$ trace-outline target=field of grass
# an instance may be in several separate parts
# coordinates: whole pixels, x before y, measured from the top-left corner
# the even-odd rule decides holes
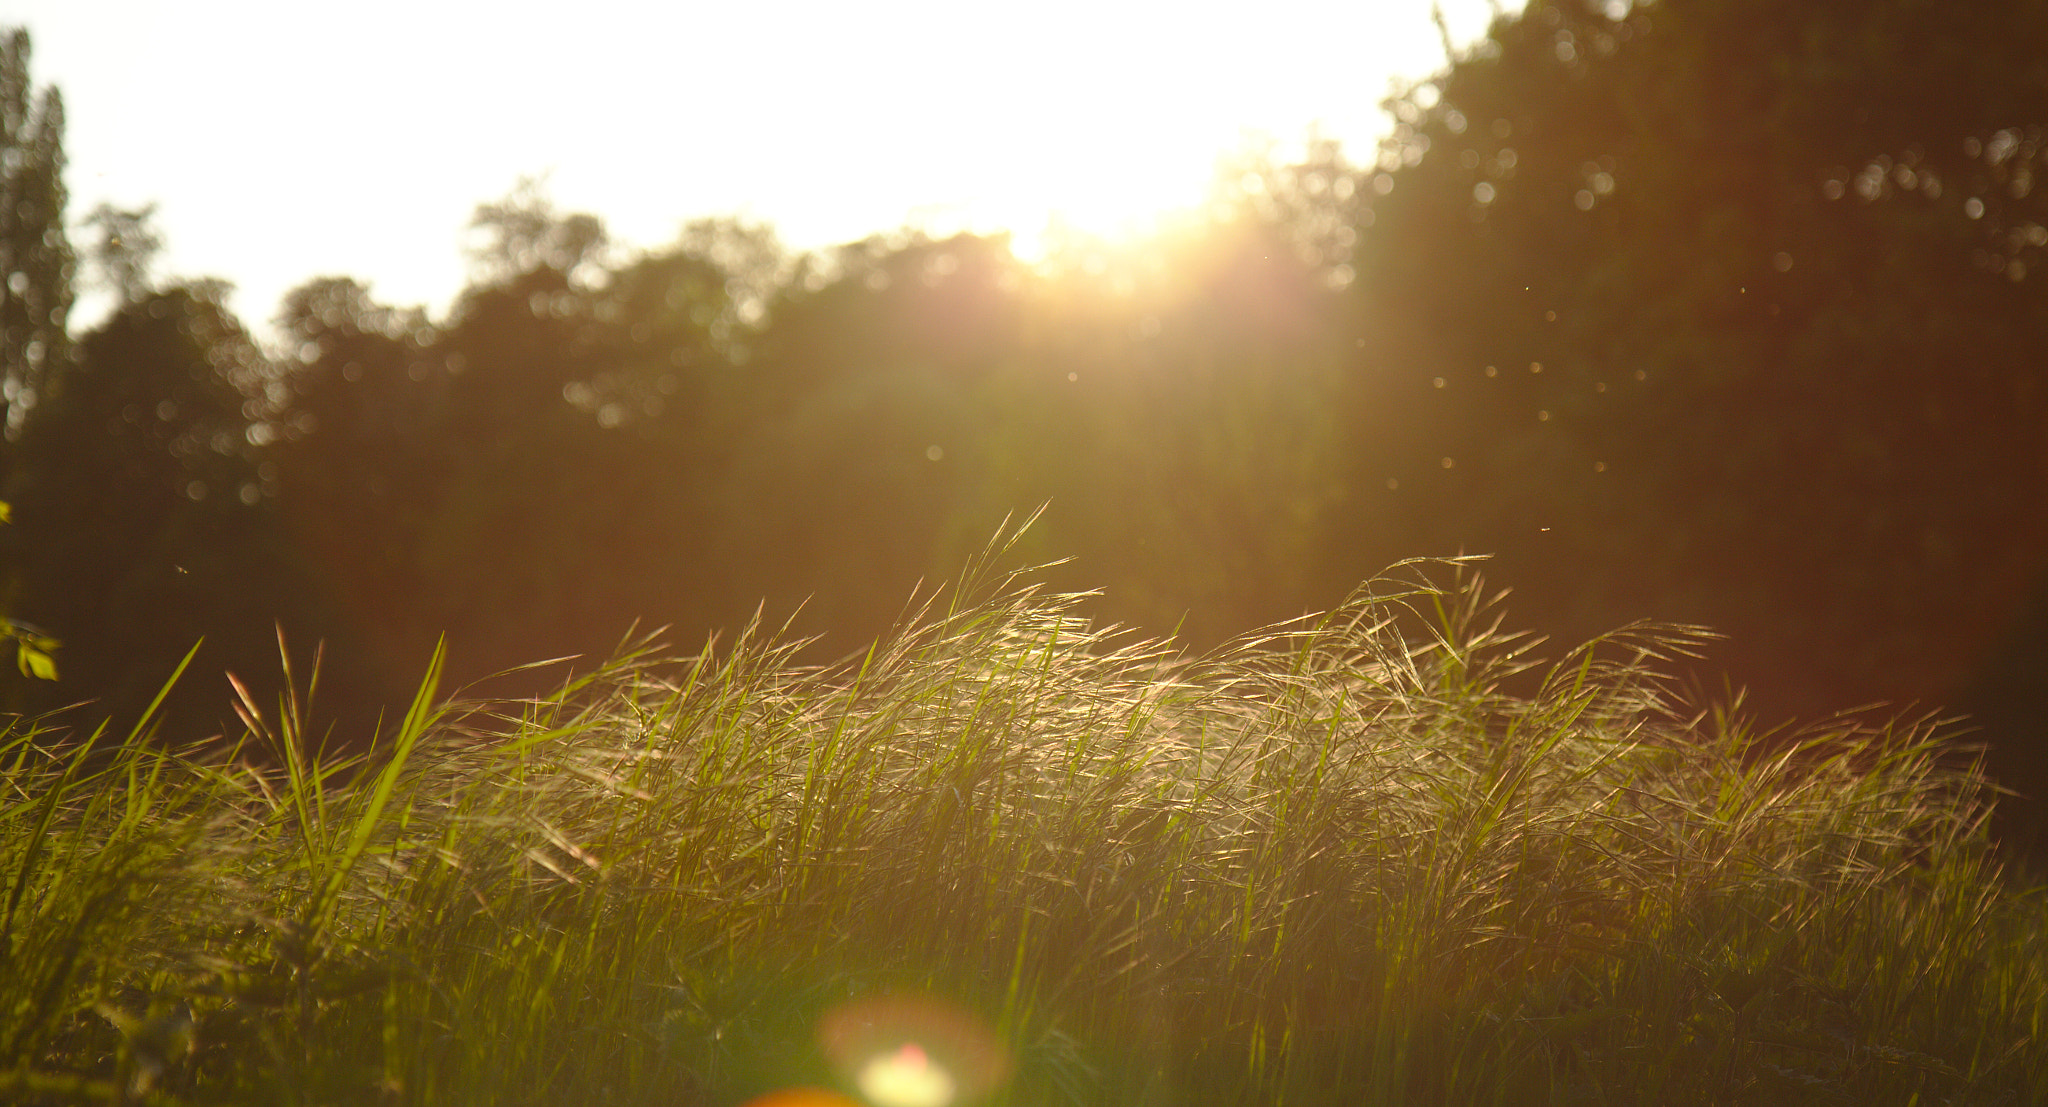
[[[1790,735],[1679,702],[1658,674],[1692,640],[1685,631],[1636,630],[1554,655],[1502,633],[1467,565],[1402,566],[1326,617],[1278,628],[1206,658],[1090,629],[1069,597],[1035,591],[1028,575],[962,579],[864,656],[825,670],[795,664],[796,645],[757,631],[684,662],[629,656],[534,703],[442,706],[434,680],[366,758],[325,762],[291,704],[246,704],[247,736],[185,752],[106,734],[89,746],[23,721],[0,739],[0,1103],[636,1105],[732,1107],[783,1088],[825,1088],[877,1107],[992,1105],[2048,1103],[2043,896],[2000,872],[1983,833],[1989,795],[1979,771],[1923,725],[1839,721]]]

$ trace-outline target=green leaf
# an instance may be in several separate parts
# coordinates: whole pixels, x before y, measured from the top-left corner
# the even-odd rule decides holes
[[[54,658],[48,653],[25,641],[20,643],[17,656],[18,666],[23,675],[41,679],[54,681],[58,679],[58,671]]]

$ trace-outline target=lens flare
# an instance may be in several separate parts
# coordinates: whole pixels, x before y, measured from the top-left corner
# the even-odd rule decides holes
[[[859,1102],[841,1094],[823,1089],[808,1087],[800,1087],[772,1092],[748,1101],[743,1107],[864,1107]]]
[[[855,1084],[876,1107],[947,1107],[954,1101],[957,1091],[956,1081],[944,1068],[934,1062],[917,1043],[907,1042],[894,1051],[874,1057],[861,1067],[855,1077]]]
[[[819,1021],[818,1044],[834,1068],[875,1107],[950,1107],[992,1092],[1008,1076],[1009,1062],[1006,1050],[981,1020],[951,1004],[921,994],[890,994],[853,1001],[831,1010]]]

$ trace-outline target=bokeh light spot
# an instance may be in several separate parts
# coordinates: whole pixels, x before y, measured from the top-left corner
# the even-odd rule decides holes
[[[856,1075],[855,1082],[865,1096],[878,1107],[945,1107],[952,1103],[957,1093],[957,1085],[953,1078],[915,1043],[906,1042],[894,1051],[877,1056],[868,1061]]]
[[[834,1008],[819,1021],[818,1037],[821,1048],[841,1077],[859,1089],[873,1107],[946,1107],[988,1094],[1008,1078],[1009,1053],[979,1018],[946,1002],[919,994],[892,994],[858,1000]]]

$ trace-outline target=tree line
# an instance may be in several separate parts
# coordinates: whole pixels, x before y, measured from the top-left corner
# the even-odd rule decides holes
[[[1394,129],[1376,151],[1246,152],[1221,166],[1209,206],[1139,241],[1070,240],[1028,265],[998,236],[885,235],[808,255],[784,250],[766,226],[703,220],[658,250],[619,249],[594,215],[560,212],[530,186],[478,209],[471,283],[444,318],[386,303],[349,277],[318,278],[289,293],[275,320],[284,348],[267,350],[222,304],[221,285],[156,277],[146,213],[95,211],[83,252],[121,302],[107,321],[75,335],[65,325],[79,272],[62,185],[62,100],[29,81],[27,35],[14,35],[0,76],[6,429],[5,615],[26,634],[58,639],[62,680],[9,682],[14,708],[133,715],[199,637],[207,641],[164,715],[167,733],[233,727],[221,671],[275,694],[279,627],[296,652],[323,646],[319,703],[352,735],[403,696],[442,636],[468,679],[549,656],[607,656],[639,628],[689,650],[760,615],[847,654],[889,625],[917,584],[948,579],[1004,520],[1049,505],[1026,542],[1058,587],[1102,590],[1097,615],[1201,645],[1338,601],[1357,582],[1404,556],[1486,552],[1514,620],[1572,640],[1643,618],[1705,623],[1730,635],[1697,672],[1744,685],[1767,717],[1887,702],[1974,711],[2015,787],[2040,787],[2048,605],[2043,269],[2048,219],[2037,181],[2048,165],[2048,10],[2017,0],[1953,9],[1920,0],[1784,5],[1756,0],[1538,1],[1387,103]]]

